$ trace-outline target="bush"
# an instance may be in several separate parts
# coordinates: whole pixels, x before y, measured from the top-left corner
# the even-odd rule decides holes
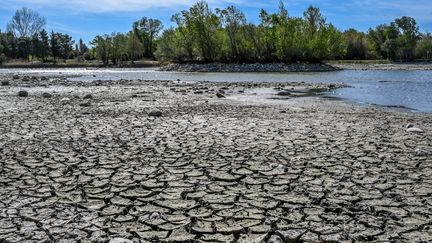
[[[0,56],[0,64],[2,64],[6,62],[7,60],[7,58],[5,54],[3,52]]]

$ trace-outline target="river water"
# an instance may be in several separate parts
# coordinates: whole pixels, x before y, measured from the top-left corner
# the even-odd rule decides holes
[[[316,83],[320,82],[325,83],[344,83],[352,87],[339,89],[328,93],[327,95],[337,98],[346,99],[364,105],[374,105],[405,108],[412,111],[423,112],[432,112],[432,71],[408,71],[392,70],[388,71],[376,70],[346,70],[333,72],[315,73],[192,73],[162,72],[152,68],[130,69],[95,69],[74,68],[70,69],[0,69],[0,75],[14,74],[42,76],[57,76],[61,75],[70,76],[69,80],[73,81],[76,80],[88,81],[97,80],[118,80],[122,79],[131,80],[175,80],[179,79],[183,81],[246,82],[305,82]]]

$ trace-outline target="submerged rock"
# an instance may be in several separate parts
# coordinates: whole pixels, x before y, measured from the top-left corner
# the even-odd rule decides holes
[[[24,82],[30,81],[30,77],[28,76],[24,76],[22,79],[22,81],[26,81]]]
[[[28,97],[28,95],[29,95],[27,91],[22,91],[24,90],[18,92],[18,94],[19,97]]]
[[[20,78],[19,75],[13,75],[13,79],[16,80]]]
[[[1,86],[9,86],[10,85],[9,81],[5,80],[3,81],[1,81]]]
[[[93,99],[93,96],[90,94],[88,94],[84,96],[83,99]]]

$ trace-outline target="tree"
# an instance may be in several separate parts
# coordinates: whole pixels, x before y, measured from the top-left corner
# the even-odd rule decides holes
[[[416,51],[416,56],[419,58],[425,59],[429,60],[432,59],[432,35],[428,33],[428,34],[423,35],[417,44]]]
[[[54,64],[56,63],[56,59],[60,54],[60,40],[58,34],[53,31],[51,31],[50,38],[50,42],[51,54],[53,58],[53,62]]]
[[[193,37],[196,41],[196,44],[200,53],[202,60],[206,62],[212,62],[217,58],[218,43],[217,39],[218,35],[218,29],[220,26],[219,18],[211,11],[207,3],[203,1],[199,1],[190,8],[189,11],[182,11],[182,17],[186,24],[186,28],[188,28]]]
[[[90,50],[81,38],[80,39],[76,45],[75,49],[76,55],[80,61],[85,59],[85,54]]]
[[[109,63],[110,54],[112,42],[110,35],[106,35],[100,36],[99,35],[95,37],[91,43],[93,46],[95,52],[96,58],[102,60],[105,65]]]
[[[241,45],[242,39],[242,34],[241,30],[246,24],[246,18],[244,14],[234,6],[230,6],[225,9],[218,9],[215,11],[219,14],[222,25],[225,29],[229,40],[229,44],[230,60],[237,61],[241,61],[242,57],[242,49]]]
[[[45,19],[36,12],[23,6],[23,9],[17,10],[11,21],[9,22],[8,26],[8,30],[13,33],[19,38],[23,37],[25,38],[29,38],[38,33],[44,28],[46,23]]]
[[[394,22],[398,29],[401,34],[398,39],[400,47],[399,54],[401,58],[408,59],[414,59],[415,49],[418,41],[420,37],[419,28],[416,23],[415,19],[411,17],[404,16],[404,17],[396,19]]]
[[[141,20],[137,21],[133,24],[133,30],[136,35],[137,36],[144,47],[144,54],[143,52],[144,57],[153,57],[154,47],[155,38],[158,36],[163,27],[162,23],[160,20],[143,17]]]
[[[345,58],[351,60],[358,59],[362,60],[363,59],[367,59],[368,57],[368,48],[367,39],[365,34],[354,29],[349,29],[343,33],[347,43],[347,47],[346,54]]]
[[[58,38],[59,54],[63,59],[65,61],[70,58],[73,52],[73,48],[74,42],[72,39],[72,37],[66,34],[58,33],[56,33]]]
[[[49,52],[50,46],[48,33],[46,30],[42,30],[39,34],[40,48],[38,54],[39,52],[39,57],[45,62],[48,56],[49,56]]]

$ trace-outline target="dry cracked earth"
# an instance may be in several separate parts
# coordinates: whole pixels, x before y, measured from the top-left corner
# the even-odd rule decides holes
[[[235,99],[238,90],[249,89],[250,85],[234,84],[225,88],[227,98],[217,98],[214,92],[226,84],[199,83],[193,84],[156,81],[152,82],[112,82],[74,83],[49,81],[30,83],[15,80],[0,89],[0,242],[291,242],[432,242],[432,190],[431,115],[387,110],[370,107],[356,107],[351,104],[312,97],[246,102]],[[425,133],[408,133],[404,127],[409,123],[424,129]],[[154,108],[162,112],[161,118],[148,115]],[[28,90],[29,97],[17,97],[19,90]],[[52,98],[42,98],[44,91],[52,94]],[[86,94],[92,94],[91,99],[82,99]]]

